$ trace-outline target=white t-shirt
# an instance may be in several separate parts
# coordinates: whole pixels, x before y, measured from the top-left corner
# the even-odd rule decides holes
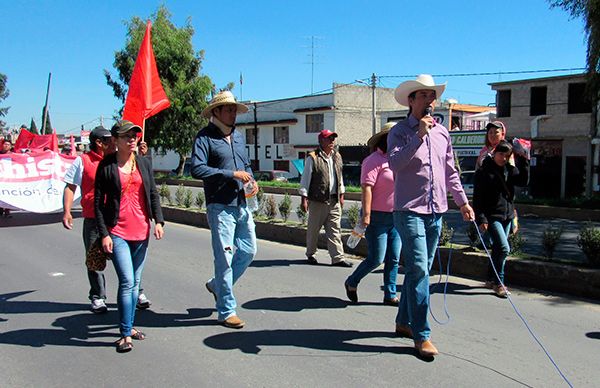
[[[82,156],[78,156],[73,163],[65,173],[63,181],[68,184],[73,184],[81,187],[82,178],[83,174],[83,163],[81,157]]]

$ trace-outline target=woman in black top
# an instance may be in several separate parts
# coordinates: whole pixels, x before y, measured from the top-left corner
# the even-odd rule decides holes
[[[508,163],[513,153],[513,146],[503,139],[495,148],[491,156],[484,159],[482,166],[475,174],[473,202],[477,225],[483,233],[487,231],[492,241],[492,251],[491,255],[494,267],[498,275],[500,283],[494,274],[494,270],[490,265],[488,273],[488,280],[494,283],[493,289],[497,296],[506,298],[508,290],[504,285],[504,263],[510,251],[508,240],[511,223],[514,217],[514,186],[527,186],[529,177],[529,162],[524,156],[515,155],[516,167]]]
[[[112,254],[112,259],[119,281],[118,295],[117,299],[119,312],[121,337],[116,344],[118,353],[132,350],[132,339],[143,340],[146,335],[133,327],[136,305],[151,229],[151,221],[155,220],[154,235],[156,239],[162,239],[164,222],[158,194],[154,180],[151,163],[146,158],[136,155],[137,136],[141,128],[129,121],[121,120],[112,127],[111,132],[117,147],[117,152],[104,158],[99,164],[96,175],[94,204],[98,230],[104,251]]]

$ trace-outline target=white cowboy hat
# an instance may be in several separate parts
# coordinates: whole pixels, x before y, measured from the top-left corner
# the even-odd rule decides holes
[[[428,74],[419,74],[415,80],[406,81],[400,84],[395,90],[395,98],[398,103],[405,106],[409,106],[409,102],[408,97],[412,92],[419,90],[436,90],[436,97],[439,99],[446,87],[446,83],[437,85],[435,83],[432,76]]]
[[[212,114],[212,110],[217,107],[224,105],[231,105],[229,104],[237,105],[237,113],[242,114],[248,112],[247,106],[236,101],[234,95],[229,91],[222,91],[213,97],[213,98],[209,103],[207,107],[202,110],[202,116],[206,118],[210,118]]]
[[[381,138],[389,133],[392,127],[393,127],[398,123],[394,122],[388,122],[382,127],[381,131],[372,136],[367,142],[367,145],[371,151],[371,152],[374,151]]]

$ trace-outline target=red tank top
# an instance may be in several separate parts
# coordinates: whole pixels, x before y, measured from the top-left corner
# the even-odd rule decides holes
[[[81,186],[81,201],[82,213],[84,218],[95,218],[94,203],[94,186],[96,173],[99,162],[104,158],[92,150],[81,155],[81,159],[83,164],[83,170]]]

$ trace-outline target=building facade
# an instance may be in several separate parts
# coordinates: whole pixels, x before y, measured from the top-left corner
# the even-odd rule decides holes
[[[592,154],[592,138],[596,136],[592,118],[592,103],[585,97],[586,80],[584,74],[490,83],[492,89],[496,91],[497,118],[506,124],[508,137],[532,138],[531,178],[530,183],[531,195],[535,197],[574,197],[598,191],[598,179],[592,175],[594,164]]]
[[[339,134],[337,142],[345,163],[344,169],[348,172],[348,178],[352,181],[356,180],[356,171],[360,172],[360,164],[366,151],[366,143],[373,131],[373,89],[366,86],[335,84],[331,93],[258,102],[245,102],[249,108],[248,113],[238,116],[236,127],[245,134],[248,156],[253,162],[253,170],[283,170],[289,172],[289,177],[297,177],[300,173],[294,165],[298,160],[304,160],[306,154],[318,146],[317,134],[324,129],[329,129]],[[378,131],[381,126],[381,112],[396,109],[398,105],[393,96],[394,89],[375,88],[375,126]]]

